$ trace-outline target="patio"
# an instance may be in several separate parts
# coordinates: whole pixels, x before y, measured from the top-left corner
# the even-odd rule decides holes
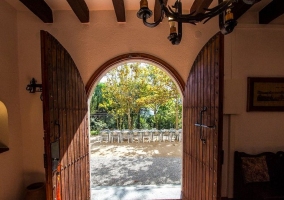
[[[139,143],[138,142],[130,143],[125,142],[121,143],[99,142],[96,137],[92,137],[90,145],[91,151],[90,161],[91,173],[91,180],[92,200],[99,199],[139,199],[160,198],[167,199],[179,199],[181,190],[181,181],[182,161],[181,157],[182,153],[182,143],[178,141],[155,142]],[[172,192],[167,195],[169,188]]]

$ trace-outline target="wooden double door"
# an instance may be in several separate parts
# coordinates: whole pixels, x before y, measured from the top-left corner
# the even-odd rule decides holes
[[[89,147],[88,114],[87,98],[85,87],[78,70],[70,55],[60,43],[51,35],[45,31],[41,31],[42,76],[43,92],[44,133],[45,155],[46,183],[47,199],[68,200],[85,200],[90,198]],[[203,200],[220,199],[221,150],[222,148],[222,129],[223,67],[223,36],[218,33],[206,44],[197,57],[192,67],[184,90],[183,109],[183,155],[182,188],[182,199],[187,200]]]

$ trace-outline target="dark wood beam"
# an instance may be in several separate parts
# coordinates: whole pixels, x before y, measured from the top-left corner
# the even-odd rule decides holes
[[[20,2],[21,2],[31,11],[45,23],[53,23],[53,17],[51,8],[48,6],[44,0],[20,0]]]
[[[274,0],[271,2],[259,12],[259,24],[267,24],[269,23],[284,13],[284,0]]]
[[[84,0],[67,0],[67,1],[69,4],[73,11],[81,22],[84,23],[90,22],[89,21],[89,10],[87,6],[87,5]]]
[[[10,149],[7,147],[0,147],[0,153],[2,153],[8,151]]]
[[[159,20],[161,16],[161,7],[159,1],[160,0],[155,0],[154,13],[154,20],[155,22]],[[165,5],[167,5],[168,0],[164,0]]]
[[[236,20],[242,16],[245,12],[251,8],[254,4],[247,4],[245,3],[241,0],[236,3],[234,3],[234,7],[231,9],[234,15],[234,19],[236,19]],[[261,0],[257,0],[255,3],[259,2]]]
[[[212,2],[214,0],[195,0],[192,5],[191,10],[190,8],[190,13],[193,13],[194,11],[194,15],[200,13],[205,13],[205,12],[204,8],[208,8]]]
[[[126,21],[125,17],[125,13],[124,0],[112,0],[113,4],[117,19],[118,22],[124,22]]]

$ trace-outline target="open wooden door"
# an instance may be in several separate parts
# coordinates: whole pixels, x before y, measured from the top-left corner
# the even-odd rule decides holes
[[[184,200],[205,200],[220,199],[221,182],[222,143],[222,139],[223,91],[223,45],[223,35],[218,33],[205,45],[197,57],[193,65],[186,84],[183,110],[183,177],[182,196]]]
[[[42,74],[43,100],[44,133],[45,153],[46,184],[47,200],[83,200],[90,199],[89,158],[89,146],[87,113],[88,109],[87,102],[87,98],[84,85],[77,68],[74,62],[69,54],[59,42],[51,35],[47,32],[41,31]]]

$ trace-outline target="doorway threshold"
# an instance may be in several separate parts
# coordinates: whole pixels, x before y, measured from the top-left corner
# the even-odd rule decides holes
[[[177,199],[181,199],[181,185],[166,184],[164,185],[148,185],[126,186],[100,186],[92,187],[91,190],[91,200],[153,200],[153,199],[157,200],[168,199],[166,200],[172,199],[170,200]]]

